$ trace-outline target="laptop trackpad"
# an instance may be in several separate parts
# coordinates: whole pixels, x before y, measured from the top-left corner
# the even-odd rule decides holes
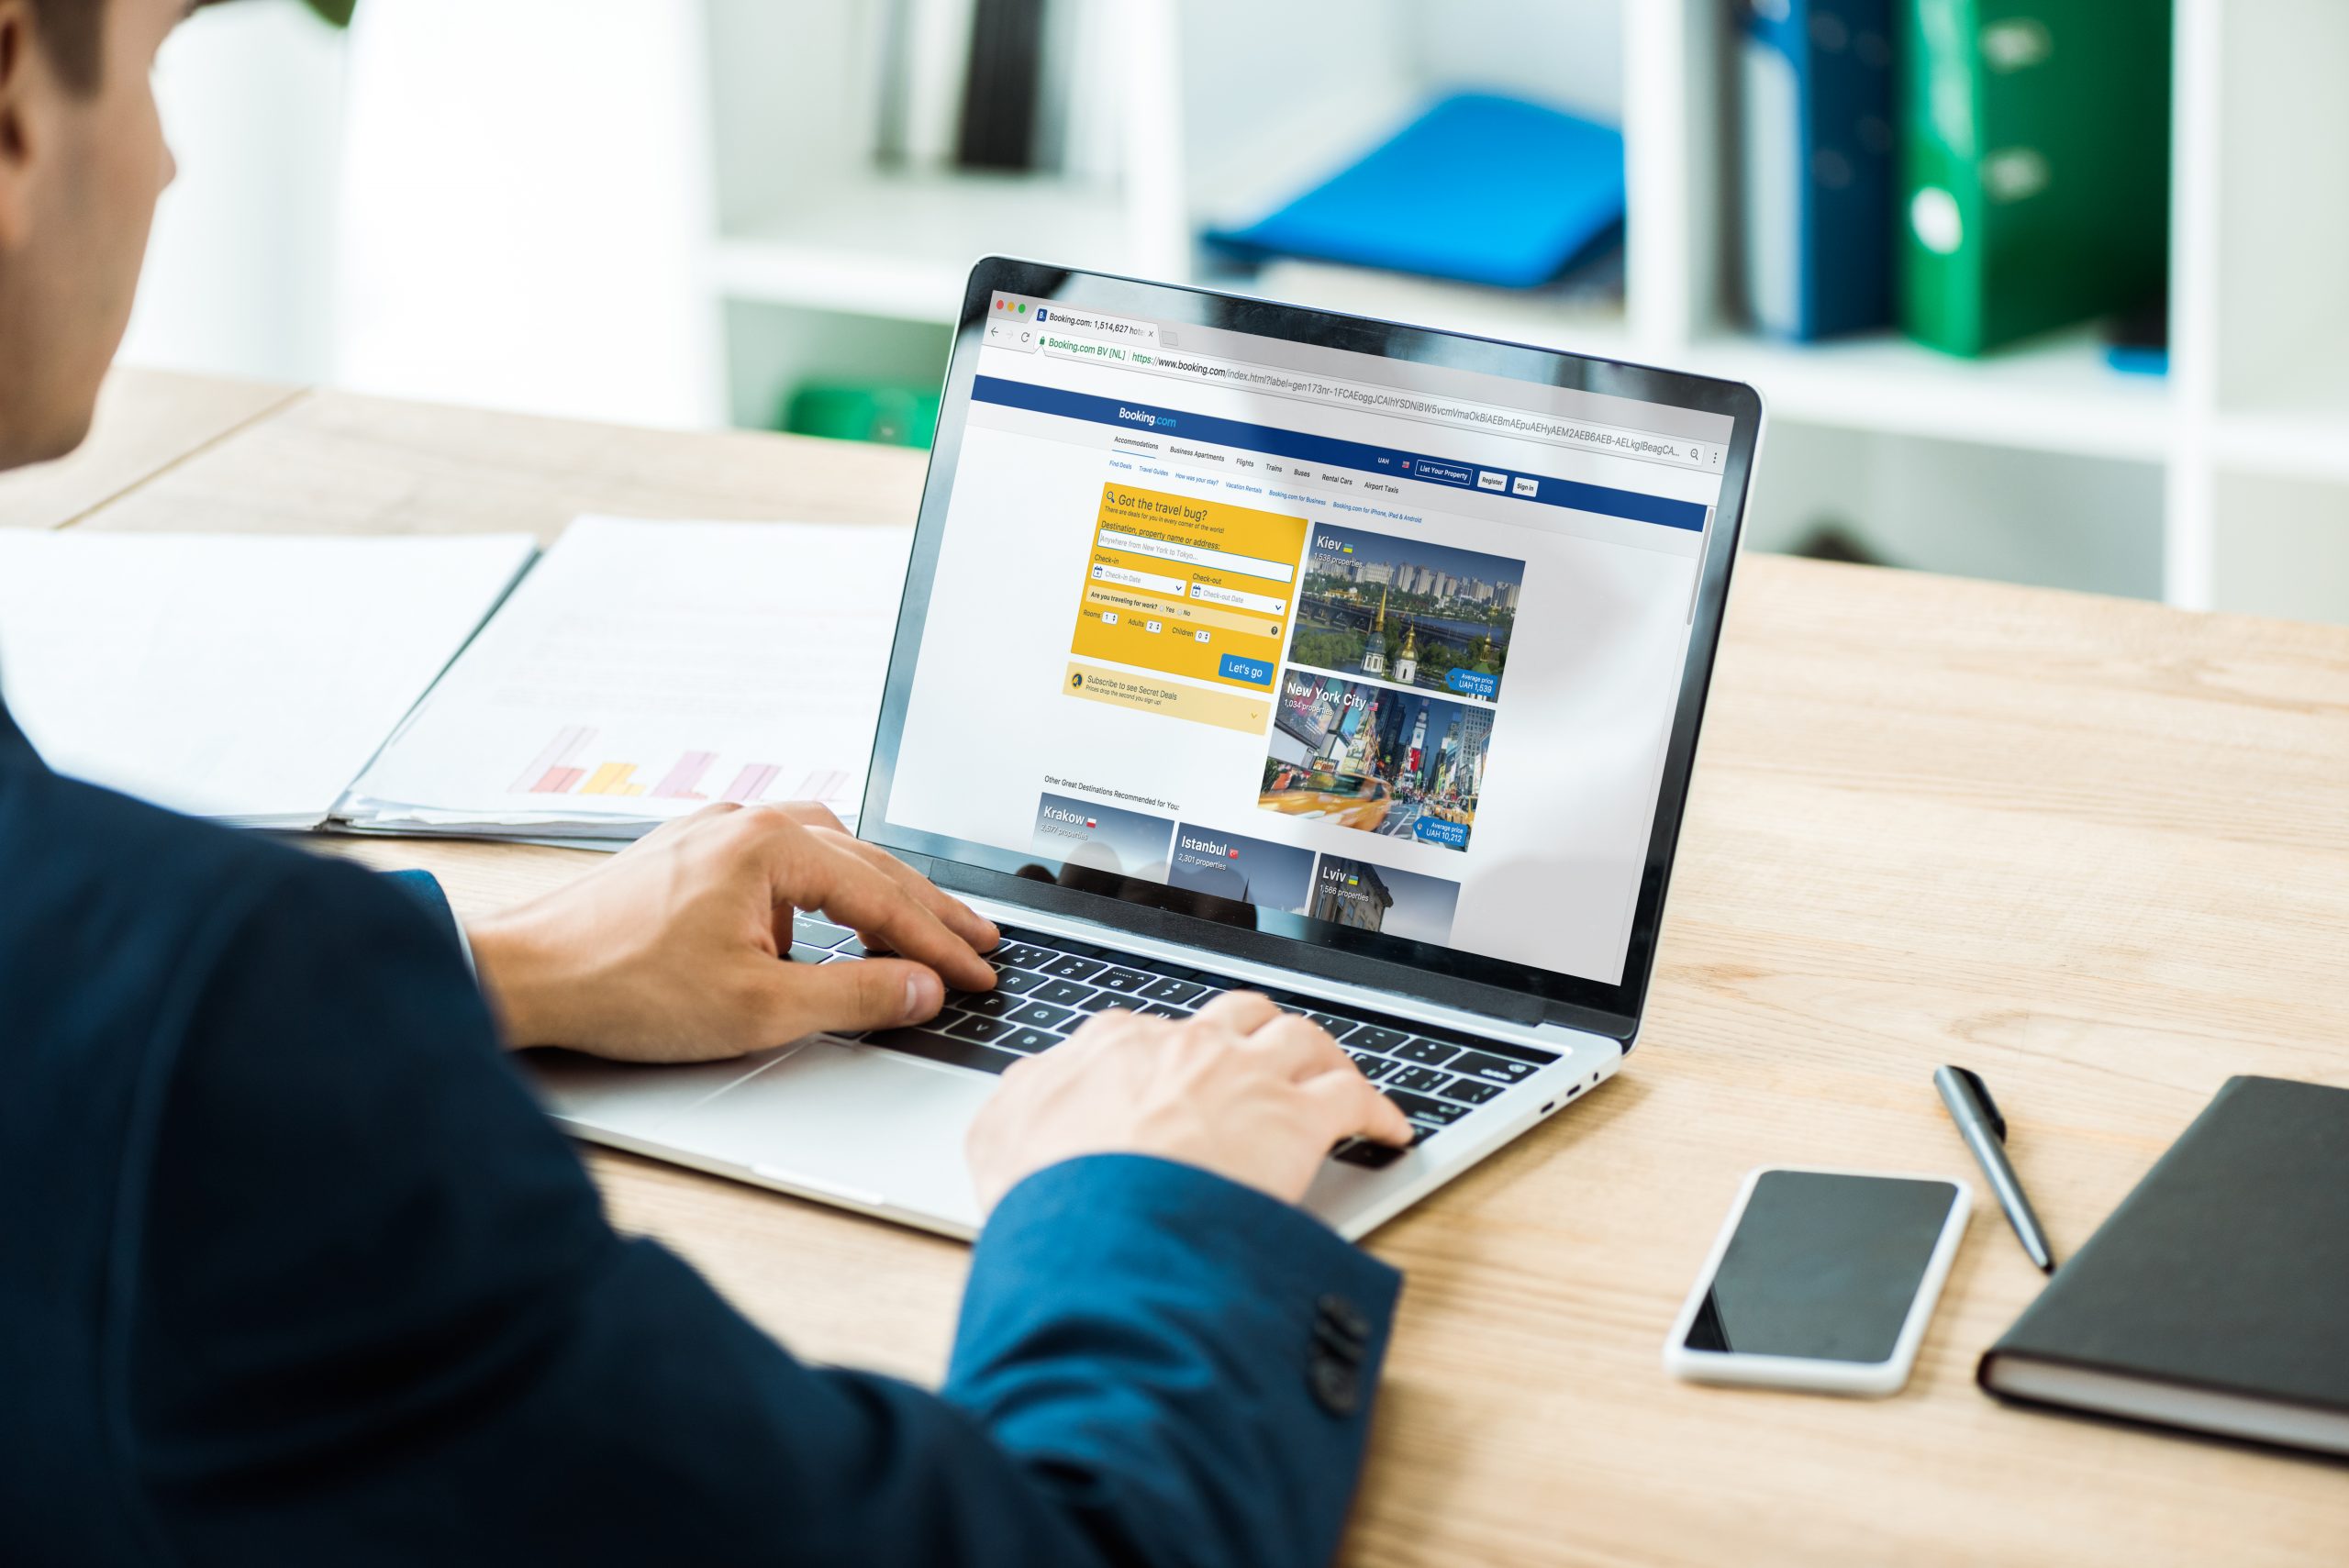
[[[960,1071],[937,1068],[877,1051],[818,1041],[701,1104],[662,1129],[662,1142],[864,1202],[879,1201],[975,1227],[978,1217],[963,1162],[963,1140],[969,1122],[996,1084],[994,1079]]]

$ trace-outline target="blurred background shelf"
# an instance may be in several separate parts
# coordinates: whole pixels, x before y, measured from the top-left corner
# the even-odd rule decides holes
[[[1740,334],[1698,339],[1676,361],[1697,371],[1753,384],[1763,390],[1772,417],[1790,421],[2037,451],[2161,462],[2175,438],[2171,394],[2165,378],[2114,372],[2091,329],[2056,334],[1982,361],[1957,361],[1888,333],[1798,347]]]
[[[713,246],[712,281],[727,297],[945,324],[956,310],[971,262],[1013,235],[1021,237],[1020,252],[1052,259],[1083,258],[1086,265],[1120,272],[1131,270],[1131,253],[1122,236],[1123,210],[1117,192],[1044,176],[961,172],[865,174],[794,195],[786,212],[737,233],[721,234]]]
[[[2091,328],[2061,331],[1977,360],[1955,360],[1891,336],[1799,346],[1757,337],[1733,300],[1739,228],[1738,10],[1726,0],[1041,0],[1040,172],[962,168],[952,146],[974,17],[1004,17],[985,0],[411,0],[362,6],[348,39],[323,33],[296,0],[250,0],[198,14],[165,56],[161,83],[185,172],[167,204],[130,357],[150,362],[661,424],[773,424],[871,387],[879,408],[936,385],[968,261],[994,250],[1214,286],[1753,382],[1774,421],[1747,536],[1755,548],[1799,550],[2219,607],[2349,621],[2349,202],[2348,6],[2337,0],[2174,0],[2168,374],[2115,371]],[[1354,158],[1428,101],[1464,87],[1510,93],[1623,130],[1628,208],[1620,261],[1522,294],[1299,261],[1241,268],[1199,242],[1207,228],[1246,222]],[[919,439],[918,421],[874,418],[875,439]]]
[[[2338,406],[2230,413],[2218,416],[2211,433],[2215,457],[2221,466],[2230,470],[2349,485],[2349,396]]]

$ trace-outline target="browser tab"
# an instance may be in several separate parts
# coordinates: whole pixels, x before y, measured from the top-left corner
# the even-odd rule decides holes
[[[1160,340],[1159,328],[1155,323],[1118,317],[1054,304],[1039,306],[1034,313],[1034,321],[1057,332],[1115,341],[1156,346]]]

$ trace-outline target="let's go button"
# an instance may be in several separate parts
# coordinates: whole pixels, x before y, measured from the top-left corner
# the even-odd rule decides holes
[[[1269,661],[1226,653],[1220,657],[1218,672],[1222,678],[1269,687],[1273,683],[1274,666]]]

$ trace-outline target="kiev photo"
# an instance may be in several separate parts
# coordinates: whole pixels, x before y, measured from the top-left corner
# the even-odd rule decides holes
[[[1525,572],[1522,561],[1359,530],[1316,525],[1310,538],[1289,652],[1290,662],[1488,703],[1495,700],[1505,668]]]

